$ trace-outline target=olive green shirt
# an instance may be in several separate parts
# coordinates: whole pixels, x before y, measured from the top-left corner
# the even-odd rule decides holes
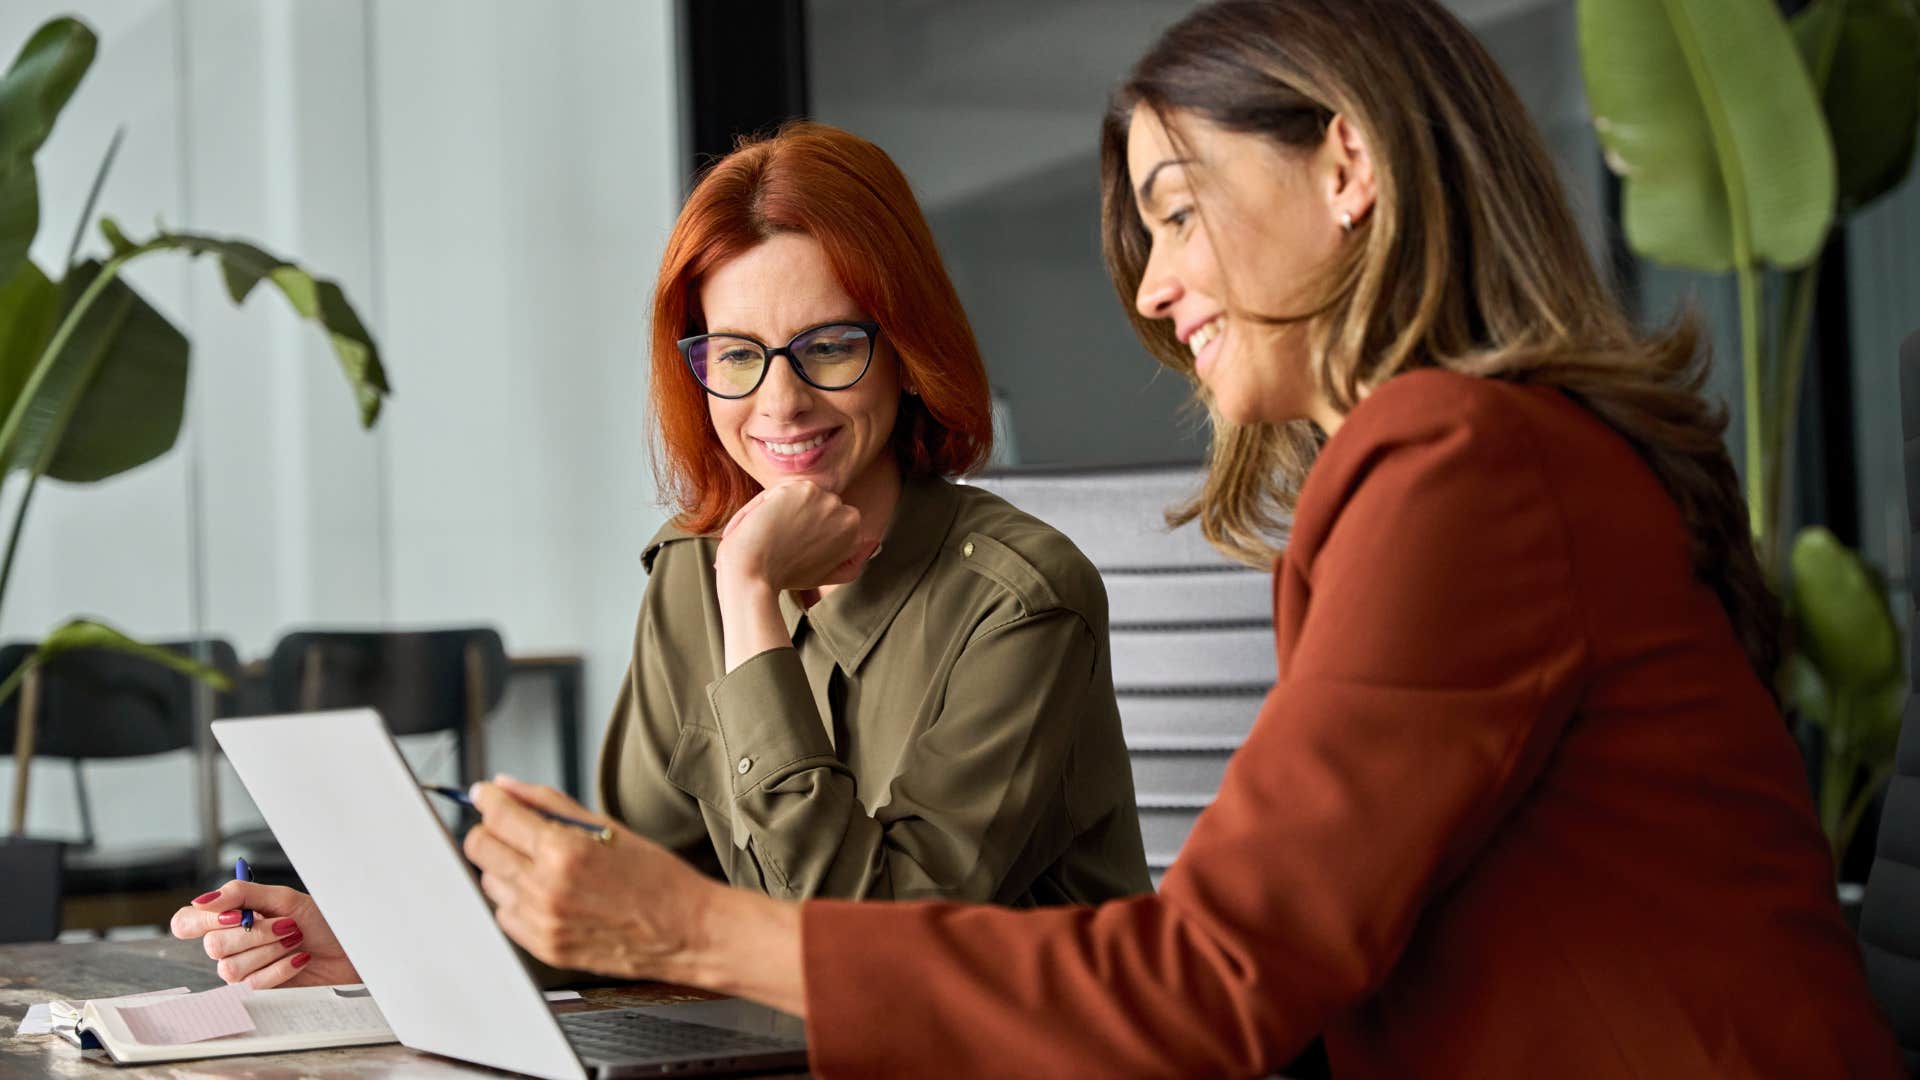
[[[1063,535],[985,491],[928,479],[907,482],[881,547],[858,578],[805,609],[786,593],[780,603],[796,647],[760,652],[727,674],[713,569],[717,540],[666,527],[644,549],[649,574],[634,649],[600,756],[599,791],[607,812],[732,884],[784,898],[943,898],[1020,905],[1090,902],[1151,890],[1109,665],[1104,587],[1092,565]]]

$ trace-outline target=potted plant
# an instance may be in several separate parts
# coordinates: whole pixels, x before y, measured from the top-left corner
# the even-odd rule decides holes
[[[1908,684],[1900,639],[1880,576],[1823,528],[1805,529],[1784,552],[1783,479],[1789,471],[1815,290],[1829,233],[1856,212],[1900,184],[1909,170],[1920,120],[1920,14],[1913,0],[1815,0],[1788,21],[1769,0],[1579,0],[1578,17],[1582,63],[1595,130],[1622,187],[1624,231],[1635,254],[1672,267],[1736,275],[1739,298],[1745,480],[1753,531],[1764,563],[1786,600],[1790,633],[1780,684],[1787,702],[1825,737],[1817,803],[1838,865],[1867,807],[1888,778]]]
[[[119,141],[117,134],[96,176],[58,280],[28,257],[40,224],[35,156],[94,59],[98,39],[84,23],[67,16],[46,22],[27,41],[0,82],[0,483],[17,479],[19,495],[0,561],[1,605],[35,489],[43,477],[73,483],[94,483],[148,463],[171,449],[181,428],[190,355],[189,340],[122,278],[131,262],[167,251],[214,257],[236,305],[265,282],[301,316],[326,332],[357,405],[363,427],[372,427],[390,390],[376,345],[337,284],[241,240],[162,230],[145,239],[130,239],[111,218],[97,224],[110,249],[105,260],[79,259],[80,244]],[[188,658],[138,642],[96,619],[73,619],[47,633],[34,657],[0,684],[0,702],[12,694],[32,667],[69,648],[105,648],[136,653],[221,686],[225,678]]]

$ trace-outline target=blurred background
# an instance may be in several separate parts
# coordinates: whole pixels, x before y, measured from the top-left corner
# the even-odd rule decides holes
[[[128,278],[193,344],[183,428],[171,453],[98,483],[39,485],[0,612],[0,639],[31,643],[74,614],[97,615],[142,641],[227,643],[240,690],[193,706],[204,714],[324,706],[424,679],[449,707],[402,740],[418,772],[439,780],[498,770],[591,793],[593,759],[628,653],[643,583],[640,547],[660,524],[646,440],[646,306],[661,246],[695,171],[741,135],[801,115],[849,128],[890,152],[913,182],[977,333],[997,392],[1001,466],[1115,466],[1198,461],[1205,434],[1179,379],[1158,370],[1132,338],[1099,256],[1096,135],[1108,90],[1158,32],[1193,6],[1183,0],[327,0],[11,0],[0,9],[0,47],[13,51],[50,17],[75,14],[99,34],[99,54],[36,159],[43,219],[31,253],[41,267],[61,266],[114,132],[125,134],[96,206],[139,238],[160,227],[244,238],[338,282],[377,343],[394,391],[376,425],[364,430],[327,338],[268,295],[234,308],[211,259],[145,258]],[[1920,297],[1920,182],[1909,179],[1831,234],[1814,308],[1790,518],[1824,523],[1885,573],[1901,620],[1909,608],[1897,354]],[[1549,142],[1594,254],[1649,326],[1691,301],[1715,331],[1714,391],[1741,421],[1734,280],[1661,268],[1633,255],[1621,228],[1621,190],[1594,135],[1582,79],[1573,0],[1450,0],[1505,68]],[[37,762],[19,812],[26,834],[194,859],[203,876],[250,842],[259,817],[226,768],[185,746],[121,759]],[[325,633],[449,630],[478,632],[395,645]],[[11,760],[0,762],[0,791],[20,792]],[[107,242],[89,231],[80,251],[104,256]],[[4,490],[9,521],[24,485]]]

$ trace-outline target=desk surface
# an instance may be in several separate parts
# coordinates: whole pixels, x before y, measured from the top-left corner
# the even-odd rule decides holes
[[[415,1052],[397,1044],[245,1057],[222,1058],[123,1069],[82,1057],[78,1049],[56,1036],[20,1038],[14,1034],[29,1005],[57,1000],[101,997],[179,986],[200,990],[220,985],[199,942],[155,939],[138,941],[0,946],[0,1080],[52,1076],[115,1080],[125,1077],[349,1077],[506,1075],[493,1070]],[[576,1011],[705,999],[716,995],[666,984],[644,983],[583,991],[583,1001],[555,1004],[556,1011]]]

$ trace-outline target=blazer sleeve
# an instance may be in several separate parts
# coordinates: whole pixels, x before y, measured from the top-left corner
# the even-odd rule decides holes
[[[1469,864],[1529,785],[1573,712],[1587,653],[1575,606],[1568,536],[1525,431],[1471,415],[1419,425],[1344,431],[1323,457],[1294,524],[1294,548],[1282,565],[1292,646],[1276,686],[1157,895],[1080,908],[1017,912],[939,904],[857,906],[821,901],[803,907],[803,946],[814,1069],[822,1075],[1264,1075],[1284,1065],[1329,1022],[1383,984],[1430,899]]]
[[[1060,801],[1067,759],[1094,682],[1101,649],[1088,625],[1077,612],[1056,608],[1042,611],[1019,610],[975,629],[949,674],[942,706],[929,724],[915,733],[885,806],[870,814],[858,797],[855,779],[826,736],[805,671],[794,648],[773,648],[748,660],[709,688],[715,727],[710,734],[733,779],[730,811],[745,830],[763,891],[777,897],[994,899],[1017,858],[1030,862],[1039,819]]]

